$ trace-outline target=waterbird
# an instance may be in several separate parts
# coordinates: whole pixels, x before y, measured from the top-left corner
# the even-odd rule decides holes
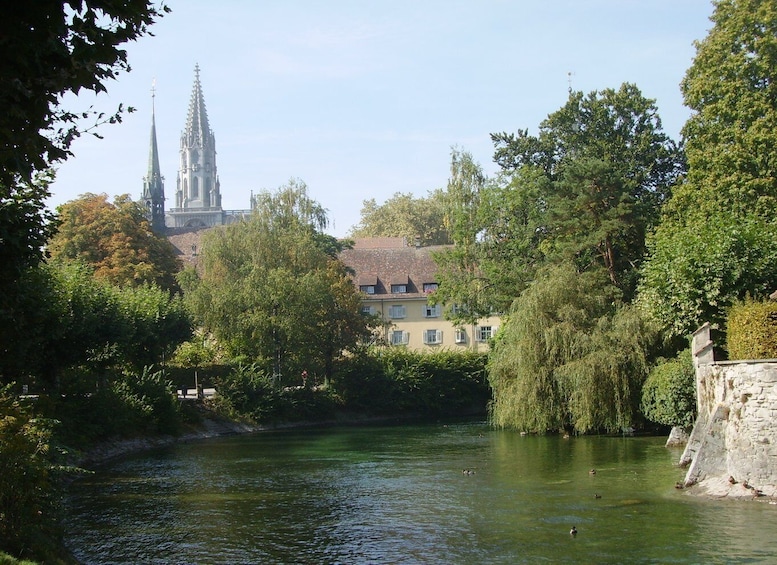
[[[596,474],[596,470],[595,469],[591,469],[589,472],[590,475],[594,475]]]
[[[570,531],[570,535],[574,537],[575,536],[576,536],[578,532],[575,526],[572,526],[571,530]]]

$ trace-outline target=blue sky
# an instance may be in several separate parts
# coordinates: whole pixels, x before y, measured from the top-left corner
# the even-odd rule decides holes
[[[83,135],[73,146],[74,157],[59,166],[49,205],[54,207],[87,192],[140,196],[148,162],[152,82],[156,84],[155,108],[160,160],[169,207],[176,184],[179,142],[198,63],[211,128],[216,136],[217,160],[224,209],[247,209],[251,192],[274,191],[293,177],[306,182],[310,195],[329,211],[332,235],[343,236],[359,221],[362,202],[372,197],[380,204],[398,192],[423,196],[446,185],[452,146],[469,151],[489,175],[496,172],[490,133],[528,128],[534,134],[542,120],[564,104],[569,86],[587,93],[632,82],[657,103],[665,131],[676,140],[688,115],[678,86],[695,55],[694,41],[706,37],[713,8],[710,0],[290,0],[228,0],[218,3],[202,0],[166,0],[172,11],[152,27],[153,35],[126,46],[132,71],[109,83],[107,94],[66,100],[68,109],[112,109],[121,103],[137,108],[120,124],[101,127],[102,140]]]

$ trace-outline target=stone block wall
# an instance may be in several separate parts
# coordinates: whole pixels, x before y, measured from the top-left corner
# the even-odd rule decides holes
[[[687,486],[709,478],[732,477],[739,483],[746,481],[761,488],[777,486],[777,360],[763,360],[715,362],[711,353],[711,343],[709,339],[709,326],[704,326],[694,336],[694,360],[696,369],[698,417],[680,462],[689,465],[685,480]]]

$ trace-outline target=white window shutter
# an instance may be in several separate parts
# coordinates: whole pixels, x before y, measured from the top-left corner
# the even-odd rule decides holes
[[[442,330],[437,330],[436,333],[436,343],[441,344],[442,342]]]
[[[403,345],[407,345],[409,342],[409,332],[405,331],[403,331],[402,336],[402,343]]]

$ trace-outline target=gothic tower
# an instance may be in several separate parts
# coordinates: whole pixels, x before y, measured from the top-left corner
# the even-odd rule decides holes
[[[155,123],[155,111],[154,106],[155,90],[152,86],[152,119],[148,171],[143,180],[143,186],[142,201],[146,211],[146,215],[151,225],[153,231],[158,234],[163,234],[165,231],[164,179],[161,174],[158,153]]]
[[[170,211],[170,224],[177,227],[199,227],[220,225],[224,222],[221,201],[220,185],[217,173],[215,139],[214,135],[210,128],[199,75],[199,66],[196,64],[194,85],[189,106],[186,124],[181,136],[180,149],[180,158],[175,201],[175,208]]]

